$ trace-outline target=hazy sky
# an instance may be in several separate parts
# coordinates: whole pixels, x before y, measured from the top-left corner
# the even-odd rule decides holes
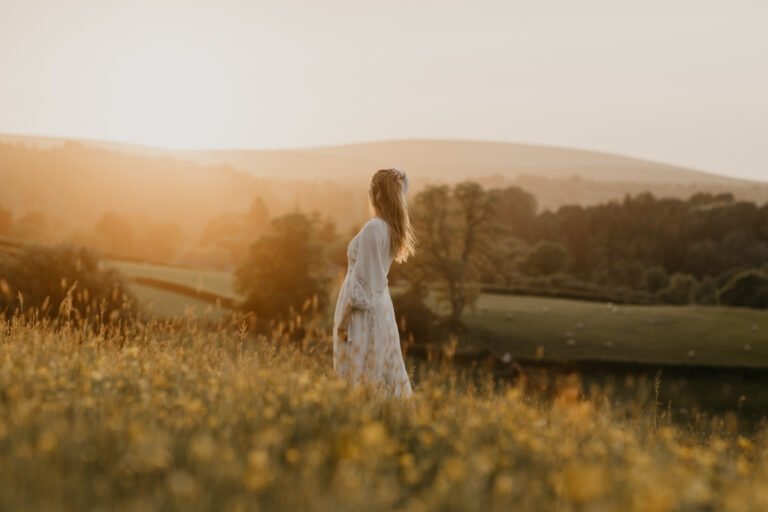
[[[739,176],[768,179],[768,1],[647,0],[481,1],[324,1],[66,0],[0,0],[0,132],[58,135],[108,139],[172,147],[288,147],[398,138],[460,138],[539,143],[614,152]]]

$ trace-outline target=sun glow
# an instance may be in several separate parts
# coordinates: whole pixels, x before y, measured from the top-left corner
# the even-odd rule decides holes
[[[570,2],[505,2],[485,0],[469,8],[465,2],[408,2],[364,3],[339,0],[281,2],[230,0],[99,1],[9,0],[0,9],[0,133],[34,134],[115,140],[177,148],[257,148],[311,146],[386,139],[441,138],[520,142],[599,150],[742,176],[765,177],[765,154],[761,137],[768,116],[766,59],[768,38],[761,24],[768,13],[768,3],[752,0],[736,11],[725,4],[652,0],[636,5],[587,2],[575,9]]]
[[[56,5],[50,6],[60,21],[51,25],[60,32],[35,42],[29,60],[43,65],[35,70],[27,61],[22,73],[10,78],[19,82],[20,95],[39,98],[39,110],[56,113],[47,133],[151,144],[175,149],[232,145],[240,140],[245,144],[258,137],[261,127],[270,125],[270,119],[263,114],[265,102],[290,101],[285,95],[296,93],[290,87],[276,88],[260,74],[263,70],[275,68],[278,54],[264,51],[268,45],[262,43],[271,36],[268,27],[246,38],[247,26],[210,5],[191,8],[171,2],[150,8],[120,6],[113,2],[89,5],[82,1],[65,10]],[[9,30],[23,31],[23,22]],[[27,116],[26,120],[33,126],[36,116]],[[38,19],[27,19],[28,24],[38,23]],[[83,13],[86,7],[95,12]]]

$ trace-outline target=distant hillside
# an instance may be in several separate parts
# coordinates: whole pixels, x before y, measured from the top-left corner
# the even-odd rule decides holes
[[[164,222],[172,222],[189,231],[197,231],[214,216],[222,212],[245,211],[258,194],[278,195],[289,205],[293,198],[282,193],[273,180],[264,180],[226,166],[207,166],[165,157],[151,157],[90,147],[75,143],[40,148],[0,143],[0,206],[12,210],[16,216],[34,212],[43,213],[52,221],[66,225],[92,226],[106,210]]]
[[[372,171],[382,167],[397,166],[408,170],[415,188],[428,183],[453,182],[471,178],[490,186],[518,185],[534,194],[542,208],[555,209],[565,204],[593,204],[618,199],[624,195],[649,191],[658,196],[686,198],[697,192],[732,192],[737,198],[762,203],[768,202],[768,184],[731,178],[684,168],[610,154],[553,147],[506,143],[440,140],[402,140],[301,149],[262,150],[171,151],[148,147],[100,141],[82,141],[86,145],[140,155],[190,161],[207,166],[225,166],[245,171],[258,178],[304,181],[324,180],[337,182],[354,190],[364,186]],[[60,143],[61,139],[37,137],[0,136],[0,141],[10,141],[42,147],[51,147]]]
[[[224,162],[262,176],[278,169],[285,176],[304,178],[320,173],[326,176],[341,177],[353,176],[387,166],[401,166],[420,178],[430,180],[457,180],[479,175],[499,175],[508,178],[530,175],[546,178],[568,178],[576,174],[585,180],[602,181],[689,184],[745,185],[745,181],[679,167],[605,153],[535,145],[457,140],[401,140],[302,149],[189,151],[185,155],[202,162],[216,164]]]
[[[333,219],[342,231],[365,221],[367,210],[366,191],[346,183],[335,183],[329,180],[298,181],[285,178],[276,173],[273,177],[259,177],[227,165],[205,165],[176,157],[161,151],[151,154],[128,147],[86,143],[50,141],[0,141],[0,210],[10,210],[14,224],[27,240],[73,240],[91,245],[95,225],[104,213],[109,212],[128,217],[135,225],[171,224],[180,228],[187,245],[196,243],[211,220],[224,214],[246,213],[257,198],[262,198],[270,215],[276,216],[289,211],[319,212]]]
[[[763,203],[768,202],[768,183],[736,179],[674,166],[610,154],[553,147],[505,143],[439,140],[407,140],[378,142],[316,148],[281,150],[232,150],[183,152],[184,156],[199,162],[213,164],[226,163],[264,177],[277,172],[282,176],[300,179],[321,176],[364,183],[373,170],[394,165],[406,169],[416,185],[439,182],[453,182],[471,178],[490,186],[517,185],[534,194],[541,208],[556,209],[565,204],[596,204],[622,198],[626,194],[636,194],[649,191],[660,197],[687,198],[698,192],[730,192],[740,199]]]

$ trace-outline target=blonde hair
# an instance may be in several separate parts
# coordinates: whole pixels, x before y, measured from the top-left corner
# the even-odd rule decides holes
[[[369,198],[372,208],[388,223],[390,234],[390,252],[395,261],[403,262],[415,252],[416,240],[410,220],[405,195],[403,189],[404,183],[407,178],[403,172],[396,169],[383,169],[375,172],[371,178],[369,189]]]

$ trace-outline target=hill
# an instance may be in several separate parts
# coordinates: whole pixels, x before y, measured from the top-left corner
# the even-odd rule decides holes
[[[44,239],[75,237],[78,242],[89,244],[94,225],[105,212],[113,212],[149,223],[171,223],[179,227],[190,240],[196,240],[211,219],[223,214],[246,212],[257,197],[263,198],[271,215],[278,215],[299,206],[306,211],[317,210],[334,216],[338,221],[344,214],[348,221],[356,221],[365,210],[365,195],[359,193],[357,216],[350,214],[351,200],[344,200],[345,207],[334,211],[333,203],[344,193],[353,194],[348,186],[334,185],[327,190],[323,183],[292,182],[279,176],[260,178],[226,165],[205,165],[163,155],[146,155],[139,152],[100,148],[77,142],[42,144],[0,143],[0,208],[10,209],[16,221],[25,222],[25,216],[43,214],[46,225]]]
[[[281,176],[302,179],[320,176],[363,184],[372,170],[389,166],[400,167],[407,170],[415,183],[454,182],[472,178],[488,186],[516,185],[535,195],[541,208],[556,209],[565,204],[597,204],[648,191],[660,197],[687,198],[699,192],[722,193],[731,192],[739,199],[763,203],[768,202],[768,184],[731,178],[681,167],[605,153],[556,147],[507,143],[454,140],[399,140],[302,149],[192,151],[184,152],[182,157],[209,164],[226,163],[249,171],[258,176],[267,176],[279,169]]]
[[[277,210],[303,205],[319,192],[313,185],[319,180],[342,187],[348,192],[363,189],[372,170],[389,166],[402,167],[408,171],[416,190],[424,184],[474,179],[488,186],[517,185],[534,194],[542,208],[556,209],[565,204],[596,204],[647,191],[661,197],[687,198],[698,192],[720,193],[731,192],[738,198],[762,204],[768,201],[768,183],[736,179],[680,167],[605,153],[554,147],[507,143],[453,140],[400,140],[311,148],[268,150],[236,150],[173,151],[150,147],[110,142],[85,140],[78,143],[94,153],[87,158],[99,162],[103,175],[115,174],[109,162],[133,158],[133,168],[151,167],[151,179],[164,179],[167,185],[180,179],[188,190],[180,190],[180,197],[216,205],[225,197],[232,197],[231,205],[246,204],[238,199],[245,193],[250,196],[256,189],[279,195],[283,204]],[[2,135],[0,141],[10,147],[55,151],[66,141],[57,138]],[[145,183],[127,183],[128,190],[160,188],[164,191],[169,188]],[[332,216],[343,224],[344,211],[337,211],[338,201],[329,201],[334,204]],[[8,174],[8,160],[0,153],[0,173]],[[353,223],[365,208],[364,204],[354,204]],[[84,179],[80,171],[69,168],[74,179]],[[280,187],[265,187],[267,182],[282,181]],[[133,172],[138,182],[147,176]],[[120,182],[123,177],[113,178],[114,183]],[[63,162],[57,156],[55,166]],[[206,215],[213,209],[205,206]],[[191,188],[198,194],[189,194]]]
[[[403,167],[421,179],[431,181],[445,180],[449,181],[465,179],[472,176],[490,176],[497,175],[512,179],[527,175],[549,178],[569,178],[575,175],[587,180],[655,183],[700,184],[743,186],[745,181],[679,167],[606,153],[538,145],[462,140],[396,140],[302,149],[187,151],[182,154],[198,161],[211,164],[227,163],[259,175],[268,174],[279,166],[284,176],[304,178],[320,175],[343,178],[357,176],[361,171],[389,166]]]

